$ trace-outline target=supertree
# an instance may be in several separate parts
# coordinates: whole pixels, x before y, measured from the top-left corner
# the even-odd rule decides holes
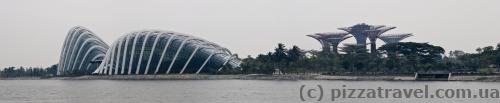
[[[370,50],[372,54],[376,54],[377,50],[376,49],[376,41],[379,36],[384,33],[388,31],[397,28],[395,27],[382,27],[377,29],[371,30],[365,30],[365,34],[366,32],[370,41]]]
[[[310,35],[306,35],[313,38],[319,41],[322,45],[323,52],[328,53],[333,53],[337,54],[338,52],[338,46],[340,43],[341,42],[353,36],[346,36],[350,33],[342,32],[328,32],[324,33],[317,33]]]
[[[400,33],[396,34],[392,34],[382,35],[378,37],[385,42],[387,44],[395,43],[399,42],[404,39],[409,37],[414,36],[410,33]]]

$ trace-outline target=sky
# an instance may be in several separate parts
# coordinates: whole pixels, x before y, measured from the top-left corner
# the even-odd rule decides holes
[[[241,57],[272,51],[277,43],[284,43],[288,47],[295,45],[307,50],[321,50],[319,42],[305,35],[321,32],[340,32],[337,28],[350,26],[360,23],[379,25],[396,26],[397,28],[386,33],[411,33],[415,35],[402,41],[409,42],[427,42],[431,44],[441,46],[447,50],[462,50],[468,52],[474,52],[475,48],[494,45],[500,42],[500,0],[0,0],[0,68],[11,66],[40,67],[46,67],[57,63],[65,37],[69,29],[75,26],[84,26],[95,33],[109,44],[122,35],[135,31],[149,29],[156,29],[173,31],[188,34],[206,39],[229,49]],[[354,37],[342,43],[355,43]],[[382,41],[378,40],[378,45],[383,45]]]

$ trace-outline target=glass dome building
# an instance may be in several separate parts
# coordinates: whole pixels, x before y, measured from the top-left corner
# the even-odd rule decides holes
[[[113,42],[113,43],[109,49],[106,45],[105,52],[95,61],[99,61],[98,66],[93,66],[88,69],[93,70],[92,74],[113,75],[134,75],[157,74],[183,74],[216,73],[226,68],[232,69],[239,68],[241,61],[227,49],[206,40],[189,35],[170,31],[152,30],[147,30],[143,31],[139,31],[130,33],[122,36]]]
[[[105,56],[105,54],[109,47],[106,43],[89,30],[80,26],[71,28],[66,38],[63,45],[60,58],[57,75],[76,74],[89,74],[93,72],[99,65],[99,61],[101,61]]]

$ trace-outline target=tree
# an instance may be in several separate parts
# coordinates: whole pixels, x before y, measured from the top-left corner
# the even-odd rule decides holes
[[[13,67],[9,67],[5,68],[1,71],[0,72],[0,76],[3,77],[40,77],[46,77],[55,76],[57,72],[57,64],[53,65],[44,69],[39,67],[21,67],[17,68]]]
[[[303,67],[302,66],[301,62],[300,62],[304,57],[304,53],[299,47],[294,45],[291,49],[286,52],[287,56],[286,67],[288,70],[287,72],[297,72],[299,68]],[[290,67],[293,66],[294,68]]]
[[[46,70],[48,74],[53,76],[57,75],[57,72],[58,64],[55,64],[47,68],[46,69]]]
[[[455,51],[450,51],[449,53],[449,57],[452,58],[456,58],[462,56],[466,54],[464,51],[458,50],[453,50]]]
[[[242,67],[245,73],[254,73],[269,74],[273,73],[275,69],[280,69],[283,73],[314,72],[333,74],[362,74],[377,74],[381,73],[390,74],[411,74],[419,71],[442,70],[447,70],[453,72],[472,72],[477,73],[481,70],[478,68],[486,68],[491,69],[492,65],[500,66],[500,45],[499,43],[495,49],[493,46],[482,47],[478,48],[478,53],[466,53],[460,50],[450,51],[448,56],[444,56],[445,50],[441,47],[425,43],[403,42],[401,43],[387,44],[378,48],[380,54],[376,56],[371,56],[368,52],[368,50],[361,45],[347,45],[341,48],[342,53],[333,55],[325,54],[319,51],[311,50],[305,52],[297,46],[288,49],[281,43],[271,52],[265,54],[261,54],[254,58],[250,56],[242,60]]]
[[[272,58],[271,58],[274,62],[274,67],[282,71],[286,71],[285,68],[288,64],[288,62],[286,62],[287,58],[287,54],[286,53],[287,51],[284,44],[280,43],[278,43],[278,47],[275,48],[275,52],[272,54]]]
[[[359,45],[355,44],[357,45],[345,45],[345,47],[342,47],[341,50],[342,52],[347,53],[342,56],[343,60],[342,63],[342,67],[345,67],[343,68],[350,70],[350,72],[354,72],[356,73],[362,71],[367,71],[362,69],[368,68],[367,67],[367,65],[370,60],[370,58],[368,52],[368,51],[364,45]]]
[[[494,47],[492,46],[489,46],[485,47],[481,50],[484,52],[490,52],[494,50]]]
[[[476,52],[481,53],[482,52],[482,48],[476,48]]]
[[[360,45],[356,44],[354,45],[345,45],[345,46],[341,48],[341,51],[347,54],[353,54],[360,53],[358,54],[368,53],[368,51],[364,45]]]
[[[442,47],[431,45],[427,43],[404,42],[403,42],[399,43],[387,44],[379,48],[380,51],[386,55],[391,56],[400,56],[405,57],[409,61],[406,63],[411,65],[413,70],[409,70],[411,71],[415,71],[418,69],[423,69],[428,70],[431,68],[433,68],[433,64],[435,64],[443,58],[444,50]]]
[[[288,61],[293,62],[297,62],[304,57],[304,53],[303,52],[299,47],[294,45],[292,48],[293,49],[291,49],[287,52],[288,56]]]
[[[278,42],[278,46],[279,47],[275,48],[275,52],[273,54],[273,59],[272,57],[273,61],[274,61],[278,63],[283,61],[286,60],[287,55],[286,54],[286,49],[284,45],[285,44],[279,43]]]

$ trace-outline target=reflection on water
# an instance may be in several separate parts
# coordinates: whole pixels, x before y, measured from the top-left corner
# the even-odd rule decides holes
[[[0,80],[0,103],[167,103],[244,103],[303,103],[299,97],[299,89],[301,85],[321,85],[326,88],[336,88],[342,85],[347,85],[351,88],[374,88],[378,87],[391,88],[422,88],[425,84],[433,88],[468,88],[472,89],[481,88],[493,88],[500,89],[500,83],[492,82],[400,82],[378,81],[273,81],[251,80],[178,80],[139,81],[97,80],[78,80],[74,81],[64,80]],[[498,103],[499,99],[342,99],[340,100],[335,100],[335,103],[343,103],[347,102],[356,103],[362,102],[369,103],[386,103],[390,102],[405,103],[439,102],[440,103]],[[332,101],[324,100],[320,102],[332,103]]]

